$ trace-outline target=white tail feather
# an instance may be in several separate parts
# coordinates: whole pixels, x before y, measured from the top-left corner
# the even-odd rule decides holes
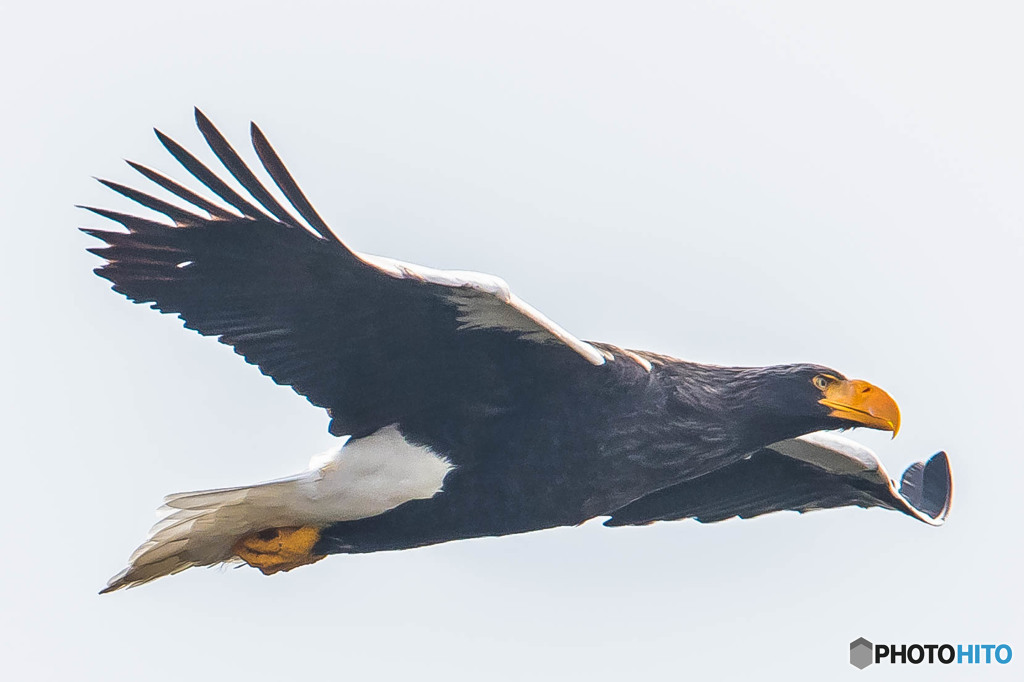
[[[166,497],[159,511],[164,515],[152,528],[146,540],[130,557],[129,566],[109,581],[103,593],[137,585],[196,566],[208,566],[237,560],[233,548],[241,538],[264,529],[309,526],[325,527],[331,523],[369,517],[383,513],[409,500],[430,498],[438,492],[452,464],[425,447],[406,442],[395,425],[391,425],[363,438],[349,441],[345,446],[314,457],[307,472],[257,485],[173,494]]]
[[[305,505],[295,503],[307,496],[305,489],[318,472],[308,473],[253,486],[168,495],[160,511],[166,515],[153,526],[147,539],[130,557],[128,567],[111,579],[103,592],[134,586],[196,566],[206,566],[230,561],[234,558],[233,547],[239,538],[265,528],[301,525],[308,520],[301,510]]]

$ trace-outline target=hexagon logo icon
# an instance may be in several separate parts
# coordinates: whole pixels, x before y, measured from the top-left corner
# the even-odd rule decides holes
[[[861,637],[850,643],[850,663],[859,669],[863,669],[873,663],[873,644],[865,638]]]

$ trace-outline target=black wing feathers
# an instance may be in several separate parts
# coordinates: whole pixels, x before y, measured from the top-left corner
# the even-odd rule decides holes
[[[850,486],[848,481],[817,468],[768,449],[762,449],[749,458],[722,468],[710,474],[654,492],[613,513],[605,526],[639,525],[661,520],[692,518],[705,523],[715,522],[734,517],[749,518],[776,511],[787,510],[805,511],[811,508],[834,507],[865,502],[870,498],[863,490]]]
[[[222,199],[240,211],[245,216],[253,219],[270,218],[267,214],[246,200],[220,179],[194,156],[173,140],[158,130],[153,129],[162,144],[172,155],[180,163],[196,178]]]
[[[200,110],[196,109],[195,114],[197,125],[207,142],[218,158],[230,172],[255,199],[279,220],[287,224],[294,224],[295,220],[273,197],[260,182],[228,142],[212,123]]]
[[[329,227],[317,212],[297,184],[265,136],[255,123],[251,123],[251,137],[254,148],[261,162],[275,183],[297,211],[321,237],[337,241]]]
[[[899,491],[901,496],[916,509],[934,519],[938,519],[948,513],[952,499],[952,477],[948,457],[945,452],[940,452],[925,462],[917,462],[908,467],[902,476]]]
[[[138,163],[127,161],[129,165],[145,177],[173,194],[193,205],[206,211],[212,218],[226,220],[238,219],[239,215],[226,210],[167,177]]]
[[[169,216],[174,225],[98,208],[88,209],[123,225],[128,233],[84,229],[107,244],[91,251],[108,261],[95,271],[130,299],[182,317],[187,328],[218,337],[279,384],[287,384],[332,415],[331,433],[361,435],[395,422],[408,426],[424,442],[449,441],[467,429],[488,429],[475,417],[502,413],[511,395],[523,395],[524,387],[567,367],[591,367],[566,345],[522,342],[516,332],[499,329],[462,330],[456,285],[393,276],[364,261],[338,240],[313,208],[260,130],[252,126],[252,143],[264,167],[294,209],[313,229],[304,226],[281,205],[204,115],[197,111],[196,123],[220,162],[257,203],[242,196],[179,144],[157,131],[160,141],[191,175],[243,215],[235,215],[199,194],[143,166],[132,164],[142,175],[211,218],[116,183],[103,181],[108,187],[146,207]]]
[[[145,193],[114,182],[102,179],[97,179],[101,184],[130,199],[150,209],[168,216],[179,226],[193,225],[205,220],[203,217]]]
[[[919,462],[910,466],[903,475],[900,490],[901,500],[891,488],[877,481],[853,475],[839,475],[781,454],[770,448],[763,448],[748,458],[722,468],[710,474],[651,493],[614,512],[605,526],[637,525],[688,518],[704,523],[718,522],[733,517],[750,518],[778,511],[806,511],[847,506],[880,507],[896,510],[915,517],[915,512],[940,521],[949,510],[951,498],[951,474],[945,453],[937,453],[925,463]]]

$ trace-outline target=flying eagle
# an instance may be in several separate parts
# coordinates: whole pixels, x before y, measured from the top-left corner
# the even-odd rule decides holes
[[[870,449],[825,431],[861,427],[898,432],[899,408],[886,391],[826,367],[810,364],[758,367],[720,367],[580,340],[520,298],[500,278],[472,272],[438,270],[354,251],[339,240],[312,206],[258,126],[250,126],[255,154],[290,208],[278,200],[201,111],[196,110],[197,128],[246,197],[168,136],[155,131],[162,145],[214,197],[204,196],[149,168],[129,162],[143,176],[187,204],[187,208],[114,182],[103,185],[169,218],[173,224],[98,208],[88,209],[123,226],[127,231],[83,230],[106,244],[89,250],[106,260],[96,272],[132,301],[181,317],[189,329],[220,339],[277,383],[289,386],[330,415],[330,434],[347,437],[343,445],[312,459],[306,472],[258,485],[176,494],[165,497],[164,516],[103,592],[129,587],[193,567],[241,561],[270,574],[317,561],[329,554],[404,549],[454,540],[576,525],[599,516],[611,527],[687,518],[711,522],[784,510],[804,511],[852,505],[895,509],[931,525],[942,524],[950,508],[952,481],[945,452],[908,467],[897,486]]]

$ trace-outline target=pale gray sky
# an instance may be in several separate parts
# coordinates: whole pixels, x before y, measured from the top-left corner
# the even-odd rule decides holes
[[[0,565],[0,657],[8,679],[167,680],[227,678],[586,680],[747,678],[792,680],[909,678],[900,667],[856,671],[846,661],[849,641],[1011,643],[1017,655],[1008,670],[935,665],[917,675],[1006,679],[1024,663],[1019,508],[1023,470],[1018,422],[1024,410],[1020,310],[1024,167],[1021,14],[1017,3],[613,3],[179,2],[161,5],[100,1],[45,6],[22,3],[5,11],[1,173],[6,265],[0,272],[0,346],[6,360],[2,396],[4,558]],[[957,487],[949,525],[935,530],[896,513],[852,509],[703,525],[685,521],[636,529],[584,527],[366,556],[339,556],[273,579],[251,570],[195,570],[111,597],[95,595],[145,534],[164,493],[252,482],[291,473],[330,443],[325,415],[209,339],[108,291],[76,226],[104,224],[72,204],[127,207],[89,176],[136,181],[122,157],[175,171],[149,130],[153,125],[197,148],[191,106],[200,105],[241,148],[249,119],[257,119],[335,232],[358,249],[439,267],[467,268],[502,275],[527,300],[580,337],[726,364],[824,363],[881,385],[900,402],[905,420],[897,440],[855,431],[895,471],[942,448],[951,454]]]

